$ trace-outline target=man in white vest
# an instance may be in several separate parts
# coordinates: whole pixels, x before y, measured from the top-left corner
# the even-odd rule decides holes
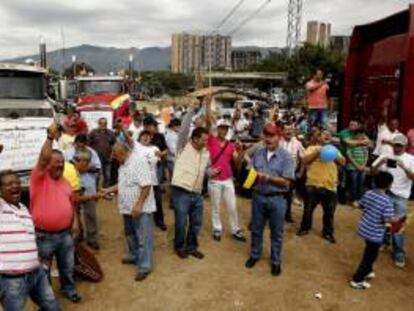
[[[210,158],[206,147],[208,139],[208,130],[202,127],[198,127],[194,129],[188,143],[188,136],[190,129],[192,118],[195,112],[193,109],[186,114],[182,124],[182,128],[178,139],[176,161],[173,174],[172,185],[172,194],[175,216],[175,239],[174,244],[175,250],[178,256],[183,259],[190,255],[201,260],[205,255],[198,250],[198,236],[202,225],[203,217],[203,199],[202,192],[203,182],[206,172],[209,171],[209,175],[215,175],[218,173],[213,170],[210,172],[209,166]]]

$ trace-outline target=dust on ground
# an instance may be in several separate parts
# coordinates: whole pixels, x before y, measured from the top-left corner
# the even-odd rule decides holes
[[[173,212],[165,206],[167,233],[155,228],[155,265],[153,273],[143,283],[134,282],[135,272],[134,266],[126,266],[119,263],[124,254],[125,244],[121,219],[114,201],[110,202],[104,201],[99,204],[98,211],[102,250],[97,254],[105,273],[104,282],[97,284],[82,282],[78,284],[78,289],[84,300],[80,305],[74,305],[59,296],[65,310],[228,310],[330,310],[334,311],[349,310],[377,311],[386,310],[414,310],[411,299],[414,288],[414,261],[409,259],[405,271],[394,268],[389,251],[382,251],[376,266],[377,279],[372,282],[373,287],[369,290],[357,291],[350,288],[347,283],[360,260],[364,244],[356,233],[360,211],[344,206],[338,206],[336,214],[336,237],[339,242],[335,245],[330,245],[320,237],[321,225],[321,212],[319,208],[315,214],[314,229],[308,237],[296,237],[295,232],[301,217],[302,209],[296,205],[293,210],[296,224],[286,224],[285,233],[282,275],[278,277],[271,277],[269,265],[269,230],[265,231],[264,253],[262,259],[254,269],[248,270],[243,266],[249,254],[250,244],[232,241],[225,211],[222,209],[222,219],[225,231],[221,242],[213,241],[211,237],[210,205],[206,199],[205,210],[205,221],[200,238],[200,249],[207,255],[203,261],[194,258],[180,259],[173,253]],[[239,199],[238,204],[243,230],[249,235],[247,228],[250,217],[250,200]],[[408,252],[414,257],[413,225],[408,230]],[[317,293],[322,293],[322,300],[314,298]],[[56,278],[53,286],[58,289]]]

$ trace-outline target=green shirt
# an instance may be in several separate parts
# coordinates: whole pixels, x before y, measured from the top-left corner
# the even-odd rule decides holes
[[[346,129],[341,131],[336,135],[340,140],[340,150],[343,155],[347,154],[347,146],[345,142],[345,141],[350,139],[353,137],[353,133],[350,129]]]
[[[353,159],[354,162],[360,166],[366,166],[366,165],[368,161],[368,147],[364,146],[354,146],[352,147],[348,147],[347,150],[347,155],[348,159]],[[346,164],[346,169],[351,170],[355,170],[357,169],[349,160],[347,166]]]

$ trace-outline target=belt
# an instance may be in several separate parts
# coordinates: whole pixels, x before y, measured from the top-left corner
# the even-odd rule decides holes
[[[281,196],[285,196],[289,194],[288,192],[277,192],[265,193],[261,193],[257,191],[253,192],[257,195],[259,195],[265,197],[270,197]]]
[[[32,274],[38,270],[40,266],[39,266],[30,271],[24,272],[22,273],[14,274],[0,273],[0,277],[4,278],[13,279],[24,277]]]
[[[58,231],[48,231],[37,228],[35,228],[35,231],[40,233],[49,234],[59,234],[67,232],[71,231],[69,230],[71,229],[66,229]]]
[[[181,187],[175,186],[173,186],[174,189],[188,194],[193,195],[201,195],[201,193],[192,191],[190,191]]]

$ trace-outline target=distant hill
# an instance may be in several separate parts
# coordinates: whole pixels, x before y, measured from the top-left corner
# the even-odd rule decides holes
[[[170,47],[161,48],[159,47],[150,47],[141,49],[133,48],[124,49],[113,47],[103,47],[84,44],[79,46],[68,48],[63,51],[59,50],[51,51],[47,53],[47,58],[48,66],[59,71],[70,66],[72,62],[72,55],[76,55],[77,62],[82,62],[90,64],[98,74],[102,74],[112,72],[118,72],[123,67],[128,69],[128,61],[130,53],[134,55],[135,70],[148,71],[161,71],[170,69],[170,57],[171,51]],[[277,52],[281,50],[277,48],[265,48],[249,46],[247,47],[234,47],[235,50],[246,49],[250,50],[259,49],[264,57],[268,55],[270,51]],[[13,62],[22,63],[27,59],[32,59],[39,62],[39,54],[4,60],[1,61],[5,62]]]

